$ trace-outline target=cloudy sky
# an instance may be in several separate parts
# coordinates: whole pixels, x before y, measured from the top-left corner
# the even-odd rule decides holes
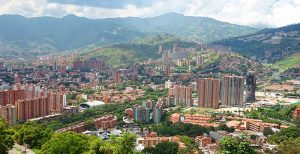
[[[170,12],[176,12],[191,16],[203,16],[215,18],[215,19],[232,23],[262,28],[265,27],[278,27],[290,24],[300,23],[300,0],[0,0],[0,14],[19,14],[27,17],[46,16],[62,17],[68,14],[74,14],[78,16],[83,16],[89,18],[128,17],[126,16],[144,17],[155,16]]]

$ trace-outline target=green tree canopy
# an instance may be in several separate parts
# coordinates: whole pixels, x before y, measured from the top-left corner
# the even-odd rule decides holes
[[[250,143],[247,142],[242,140],[241,138],[236,138],[238,137],[233,138],[227,137],[223,137],[225,138],[222,138],[219,144],[219,152],[222,154],[255,154],[257,153],[254,149],[250,147]]]
[[[154,150],[153,153],[154,154],[177,154],[178,150],[179,150],[179,146],[178,143],[174,142],[170,142],[166,141],[168,142],[162,142],[156,145]]]
[[[292,127],[282,129],[278,132],[275,133],[268,138],[268,141],[272,143],[280,144],[280,143],[289,139],[290,138],[294,138],[292,139],[299,137],[300,137],[300,128],[292,126]]]
[[[280,143],[279,145],[279,149],[282,153],[287,154],[296,154],[300,152],[300,137],[299,137],[295,139],[293,139],[291,138]]]
[[[43,125],[32,122],[30,122],[20,125],[19,125],[14,128],[16,133],[15,134],[15,140],[20,144],[26,144],[30,147],[28,148],[35,148],[39,149],[44,143],[50,139],[53,131],[47,128]]]
[[[270,128],[268,127],[263,130],[263,135],[267,137],[270,135],[274,134],[273,130]]]
[[[8,153],[8,150],[11,149],[14,144],[13,136],[14,132],[12,129],[10,129],[8,124],[4,119],[0,118],[0,152],[1,154]]]
[[[91,143],[95,140],[96,140],[93,136],[83,135],[85,134],[80,134],[72,132],[61,132],[63,133],[58,133],[52,136],[51,139],[46,142],[42,147],[41,152],[47,154],[76,154],[83,153],[90,150],[91,145],[89,144]]]

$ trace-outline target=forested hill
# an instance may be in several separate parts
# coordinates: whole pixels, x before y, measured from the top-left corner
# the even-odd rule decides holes
[[[168,33],[184,39],[188,39],[201,42],[206,42],[238,36],[244,35],[256,32],[257,30],[250,27],[242,26],[219,21],[211,18],[203,17],[196,17],[186,16],[176,13],[169,13],[156,17],[138,18],[129,17],[123,18],[91,19],[69,15],[61,18],[47,17],[42,17],[28,18],[17,15],[0,15],[0,54],[11,54],[16,55],[25,53],[34,55],[80,48],[84,48],[88,46],[98,46],[116,43],[127,42],[150,35],[161,33]]]
[[[300,24],[296,24],[283,27],[271,29],[265,29],[258,32],[254,34],[228,39],[223,40],[212,43],[214,45],[222,46],[230,49],[237,52],[251,57],[262,61],[266,60],[268,62],[275,62],[300,52]]]

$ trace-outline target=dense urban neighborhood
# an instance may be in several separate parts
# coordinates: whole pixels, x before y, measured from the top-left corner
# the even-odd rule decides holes
[[[254,154],[300,154],[300,24],[291,22],[285,27],[267,25],[268,19],[264,24],[260,23],[243,26],[232,20],[233,24],[215,19],[207,17],[190,16],[174,12],[152,17],[135,15],[129,17],[121,11],[128,7],[133,13],[140,7],[146,15],[152,9],[145,7],[151,3],[135,2],[119,8],[124,2],[89,2],[69,1],[63,2],[45,0],[49,14],[41,12],[33,14],[13,13],[7,15],[0,5],[0,154],[82,154]],[[114,14],[100,18],[97,7],[92,5],[100,5],[108,10],[116,10],[122,14],[113,19]],[[9,8],[24,6],[37,6],[33,0],[31,4],[5,5]],[[91,18],[87,18],[83,13],[92,8],[88,15],[96,14]],[[68,11],[61,17],[52,14],[59,14],[68,7]],[[160,8],[165,1],[157,2],[155,6]],[[203,8],[191,9],[192,3],[189,13],[194,15],[193,11]],[[225,4],[218,1],[217,7]],[[55,8],[61,4],[65,7]],[[178,3],[174,1],[173,8]],[[79,9],[81,5],[85,8]],[[73,9],[77,12],[69,11]]]

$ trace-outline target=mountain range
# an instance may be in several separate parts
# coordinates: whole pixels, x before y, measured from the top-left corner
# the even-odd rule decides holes
[[[257,32],[258,30],[250,27],[237,25],[219,21],[211,18],[186,16],[176,13],[170,13],[159,16],[143,18],[134,17],[118,18],[94,19],[90,19],[73,15],[68,15],[62,18],[48,17],[40,17],[28,18],[17,15],[0,15],[0,54],[41,54],[87,47],[88,46],[99,46],[116,43],[126,42],[150,35],[161,33],[167,33],[186,39],[204,43],[207,42],[250,34]]]

